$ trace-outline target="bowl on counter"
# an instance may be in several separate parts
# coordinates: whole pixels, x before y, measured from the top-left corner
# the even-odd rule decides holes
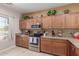
[[[75,32],[77,33],[74,33],[74,38],[79,40],[79,32]]]

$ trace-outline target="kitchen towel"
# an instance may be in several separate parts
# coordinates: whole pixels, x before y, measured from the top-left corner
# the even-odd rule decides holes
[[[32,43],[33,41],[33,37],[29,37],[29,43]]]

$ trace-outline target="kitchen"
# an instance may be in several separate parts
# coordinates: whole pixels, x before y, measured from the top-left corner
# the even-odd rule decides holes
[[[53,5],[51,9],[51,7],[47,9],[43,10],[42,11],[41,8],[37,8],[41,10],[37,10],[36,12],[34,8],[34,11],[30,12],[29,13],[25,13],[25,12],[21,15],[21,19],[19,21],[19,28],[20,32],[19,33],[15,33],[15,43],[16,47],[18,47],[29,50],[35,52],[40,53],[44,53],[49,55],[50,56],[79,56],[79,6],[78,8],[79,4],[73,3],[71,4],[58,4],[58,5],[57,7],[55,3],[54,6],[55,4],[54,8]],[[39,3],[37,4],[36,4],[33,6],[38,5],[43,5]],[[52,3],[50,4],[45,4],[46,6],[51,5],[52,5]],[[29,3],[29,5],[34,5],[30,3]],[[28,3],[24,4],[22,5],[28,5],[26,4]],[[52,12],[54,13],[51,13]]]
[[[45,16],[41,15],[41,17],[36,17],[38,18],[31,17],[33,18],[25,20],[23,21],[27,23],[25,23],[26,25],[23,29],[24,24],[24,22],[22,25],[23,20],[22,19],[20,25],[21,29],[22,29],[30,30],[32,34],[32,30],[34,32],[40,32],[38,33],[42,32],[43,35],[42,36],[38,36],[40,37],[40,41],[38,41],[38,45],[39,45],[37,50],[35,48],[34,46],[34,49],[28,45],[30,47],[27,47],[31,50],[34,50],[35,51],[39,50],[38,52],[43,52],[48,53],[54,55],[60,55],[61,56],[66,55],[70,56],[70,55],[74,56],[72,55],[78,55],[78,44],[77,46],[78,42],[78,39],[77,41],[75,37],[74,39],[74,33],[78,32],[79,31],[78,28],[79,27],[78,23],[79,25],[78,21],[79,17],[78,19],[78,12],[72,12],[68,14],[61,14],[55,15]],[[29,34],[28,36],[27,34],[28,38],[27,41],[28,39],[28,43],[29,45],[29,40],[32,40],[30,39],[32,38],[29,39]],[[33,37],[35,37],[34,35]]]

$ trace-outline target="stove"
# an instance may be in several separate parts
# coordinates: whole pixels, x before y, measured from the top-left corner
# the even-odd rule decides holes
[[[42,38],[40,38],[42,34],[38,33],[34,33],[34,35],[30,36],[29,37],[29,49],[34,51],[39,52],[40,51],[39,48],[40,44],[39,46],[40,40]]]

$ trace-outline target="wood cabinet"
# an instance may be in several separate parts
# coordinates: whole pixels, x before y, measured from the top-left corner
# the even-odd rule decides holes
[[[26,36],[24,37],[22,37],[22,47],[28,48],[28,37]]]
[[[64,28],[65,22],[65,15],[61,14],[63,15],[56,15],[54,16],[52,26],[53,24],[53,28]]]
[[[33,18],[32,20],[31,18],[32,24],[37,24],[37,23],[41,24],[41,18]]]
[[[75,50],[76,48],[71,42],[70,46],[71,44],[70,49],[70,56],[76,56]]]
[[[77,17],[76,16],[77,22],[77,28],[79,28],[79,13],[76,13]]]
[[[41,51],[44,52],[56,55],[64,56],[69,55],[69,45],[68,45],[66,40],[56,39],[45,38],[41,38]],[[46,43],[45,44],[45,42],[46,42]]]
[[[28,20],[21,20],[20,23],[19,27],[20,25],[20,29],[31,29],[31,26],[33,23],[31,19],[26,19]]]
[[[41,24],[44,29],[55,28],[79,28],[79,13],[72,13],[68,14],[56,15],[48,16],[40,18],[36,18],[25,20],[21,20],[20,23],[20,28],[23,29],[31,29],[31,25],[33,24],[37,24],[37,23]]]
[[[65,14],[59,15],[55,15],[54,19],[52,25],[53,23],[53,28],[79,28],[79,15],[78,17],[79,14],[77,13],[71,13],[69,14]]]
[[[52,28],[53,16],[46,16],[48,17],[43,17],[42,20],[42,25],[44,29]]]
[[[28,36],[24,35],[26,36],[16,35],[16,46],[25,47],[23,48],[28,48]]]
[[[16,35],[16,46],[22,46],[22,41],[20,36],[18,35]]]
[[[32,19],[22,20],[20,20],[20,29],[31,29],[31,25],[39,23],[40,25],[41,23],[41,18],[36,18]]]
[[[47,29],[50,28],[79,28],[79,13],[69,13],[71,14],[67,14],[57,15],[44,17],[42,18],[43,20],[42,19],[43,23],[42,21],[43,25],[43,28]]]
[[[77,13],[72,13],[70,14],[66,14],[66,20],[65,18],[66,25],[65,23],[65,28],[77,28]]]
[[[28,19],[27,22],[27,29],[31,29],[31,27],[32,23],[33,23],[31,19]]]
[[[43,38],[42,40],[41,38],[41,50],[42,52],[51,53],[51,47],[50,44],[51,46],[50,39],[46,38]]]
[[[79,56],[79,48],[76,48],[75,51],[76,56]]]
[[[69,43],[65,40],[58,39],[54,39],[52,45],[52,54],[64,56],[69,55],[69,45],[66,43]]]
[[[70,48],[70,56],[79,56],[79,48],[75,47],[72,43],[70,43],[71,47]]]
[[[26,29],[27,27],[27,20],[20,20],[20,29]]]

